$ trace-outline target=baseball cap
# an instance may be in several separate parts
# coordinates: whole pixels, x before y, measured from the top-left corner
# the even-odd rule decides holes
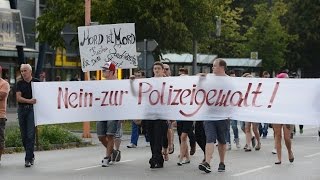
[[[111,62],[107,62],[104,66],[100,67],[104,70],[109,70],[115,72],[116,68],[115,64]]]

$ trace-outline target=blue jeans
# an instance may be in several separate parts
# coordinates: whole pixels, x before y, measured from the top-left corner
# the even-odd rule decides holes
[[[266,137],[268,133],[268,129],[269,125],[268,123],[263,123],[263,126],[262,123],[260,123],[259,126],[259,130],[260,136]]]
[[[139,131],[140,127],[133,122],[135,121],[132,121],[132,126],[131,139],[131,143],[135,145],[137,145],[139,136]],[[149,138],[148,138],[147,134],[145,134],[146,142],[149,142]]]
[[[26,153],[25,160],[31,161],[34,157],[34,153],[35,137],[35,127],[34,116],[34,112],[32,107],[27,108],[23,108],[19,107],[18,110],[18,116],[22,142]]]
[[[231,126],[233,130],[234,136],[235,139],[239,138],[239,136],[237,124],[237,120],[230,120],[230,123],[228,126],[228,129],[226,133],[226,141],[229,143],[231,143],[230,128],[230,124]]]

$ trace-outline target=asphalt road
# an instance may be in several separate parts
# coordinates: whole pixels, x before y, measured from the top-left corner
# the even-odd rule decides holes
[[[295,159],[294,163],[289,163],[287,153],[283,146],[283,160],[281,165],[275,165],[276,156],[271,153],[273,146],[273,138],[271,137],[262,140],[262,149],[259,151],[246,152],[242,149],[236,149],[235,144],[232,144],[232,150],[227,152],[226,161],[226,172],[220,173],[217,171],[218,165],[218,155],[216,150],[211,164],[212,172],[208,174],[202,172],[198,169],[198,165],[203,158],[203,154],[199,147],[195,155],[191,157],[191,163],[183,166],[177,166],[179,146],[176,134],[175,137],[175,151],[168,162],[165,162],[164,168],[151,170],[149,167],[148,161],[151,155],[150,151],[150,147],[146,147],[143,137],[140,137],[138,147],[134,149],[127,149],[129,136],[125,136],[121,146],[122,154],[121,162],[115,164],[108,167],[101,167],[100,163],[104,155],[105,149],[99,144],[92,147],[79,148],[62,150],[35,152],[36,158],[35,165],[30,168],[24,168],[24,153],[10,154],[3,155],[0,167],[0,180],[6,180],[15,179],[19,180],[68,179],[88,179],[92,180],[97,179],[182,179],[234,179],[238,180],[265,179],[316,180],[320,180],[320,142],[317,141],[317,128],[306,126],[303,135],[297,134],[293,140],[293,147]],[[244,135],[242,132],[240,136],[242,147],[244,144]]]

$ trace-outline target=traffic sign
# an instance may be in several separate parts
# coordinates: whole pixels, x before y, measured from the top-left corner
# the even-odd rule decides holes
[[[151,40],[147,40],[147,49],[145,49],[149,52],[154,51],[158,45],[158,43],[153,39]],[[144,43],[142,40],[141,42],[137,42],[136,45],[137,52],[143,52],[144,50]]]

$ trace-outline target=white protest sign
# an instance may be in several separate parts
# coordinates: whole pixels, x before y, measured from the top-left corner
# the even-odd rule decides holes
[[[111,24],[107,25],[87,26],[78,27],[79,51],[80,49],[81,63],[82,69],[84,72],[91,71],[101,70],[101,67],[105,65],[108,62],[113,62],[118,68],[127,69],[132,68],[136,68],[138,64],[136,48],[136,39],[134,23],[128,23],[124,24]]]

